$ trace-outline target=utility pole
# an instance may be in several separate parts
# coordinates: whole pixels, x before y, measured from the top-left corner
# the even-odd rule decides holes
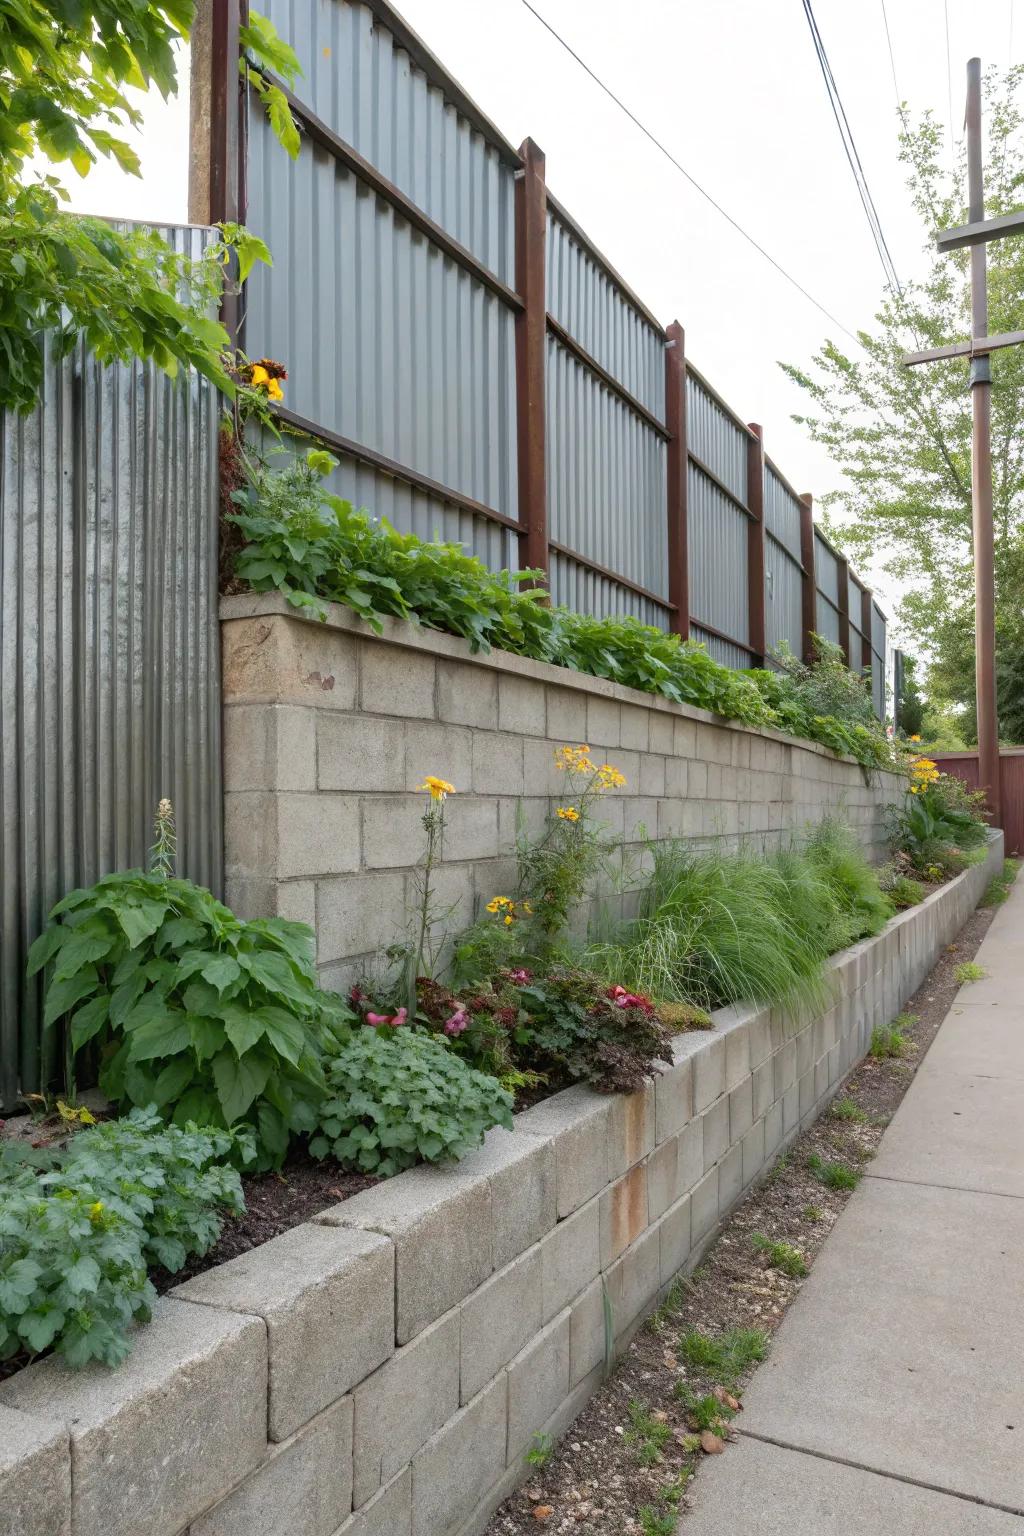
[[[989,354],[998,348],[1024,343],[1024,331],[988,336],[987,273],[987,242],[1024,232],[1024,211],[986,221],[984,211],[980,58],[968,61],[966,115],[968,164],[969,224],[937,234],[936,245],[941,252],[970,246],[972,317],[970,341],[903,356],[904,367],[956,356],[969,357],[972,400],[972,514],[975,581],[976,636],[976,706],[978,733],[979,785],[986,793],[994,826],[1001,825],[1001,782],[996,699],[994,553],[991,447],[991,376]]]

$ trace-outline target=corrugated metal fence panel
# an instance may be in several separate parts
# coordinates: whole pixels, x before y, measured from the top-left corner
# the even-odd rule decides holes
[[[148,365],[101,367],[80,348],[60,364],[47,360],[41,403],[28,417],[0,416],[0,922],[0,1105],[10,1108],[19,1090],[35,1090],[52,1064],[52,1044],[41,1042],[39,985],[24,981],[25,955],[52,905],[69,890],[112,870],[145,864],[156,803],[165,794],[174,802],[178,825],[180,871],[216,891],[222,884],[219,646],[217,620],[217,396],[205,381],[182,373],[175,382]],[[205,232],[191,229],[181,235],[197,254]]]
[[[552,336],[547,337],[546,440],[549,523],[551,539],[668,600],[666,448],[658,434]],[[609,611],[639,612],[652,607],[644,598],[623,589],[622,604]],[[667,609],[656,609],[663,628],[667,626]],[[555,600],[563,600],[554,582]]]
[[[886,717],[886,671],[887,621],[876,603],[872,602],[872,690],[875,710],[881,720]]]
[[[747,518],[717,486],[692,462],[688,465],[688,499],[690,582],[690,608],[694,623],[709,624],[735,641],[744,642],[749,638],[749,598],[747,582]],[[744,651],[743,666],[750,665],[750,656]]]
[[[791,494],[770,465],[766,463],[764,477],[764,513],[766,529],[799,561],[801,548],[801,505]]]
[[[729,643],[693,624],[691,628],[691,638],[705,645],[710,655],[721,664],[733,668],[748,668],[751,664],[750,654],[743,648]]]
[[[548,207],[546,268],[547,308],[552,315],[594,359],[651,412],[664,421],[665,339],[640,312],[577,236],[559,218],[555,209]]]
[[[825,639],[837,646],[840,642],[839,611],[819,589],[816,596],[816,632]]]
[[[689,368],[686,377],[688,447],[723,483],[745,506],[747,499],[747,435],[704,387]]]
[[[370,7],[344,0],[261,0],[261,10],[296,51],[304,72],[296,92],[337,135],[350,144],[421,209],[511,287],[514,273],[513,168],[495,145],[487,141],[446,96],[443,77],[431,81]],[[259,207],[250,200],[248,224],[271,244],[276,260],[281,209],[272,205]]]
[[[851,645],[853,665],[856,670],[861,670],[861,661],[864,635],[861,623],[863,588],[851,569],[849,576],[849,619],[851,635]]]
[[[558,552],[552,552],[550,563],[550,584],[553,600],[579,613],[601,617],[634,617],[642,622],[662,629],[666,629],[666,614],[663,608],[604,576],[590,570]]]
[[[838,605],[839,596],[838,589],[838,560],[815,528],[815,573],[819,593],[825,596],[833,606]]]
[[[770,535],[765,541],[765,567],[766,589],[765,618],[767,647],[770,653],[785,644],[796,656],[802,652],[802,598],[803,576],[801,565]]]

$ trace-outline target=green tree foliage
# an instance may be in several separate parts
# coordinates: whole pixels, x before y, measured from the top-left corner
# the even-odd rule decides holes
[[[915,124],[905,115],[899,151],[928,256],[924,277],[882,302],[873,331],[860,333],[863,349],[851,351],[827,340],[808,369],[782,365],[809,398],[809,412],[797,417],[844,471],[845,487],[826,499],[826,525],[856,560],[878,562],[904,594],[898,614],[929,659],[928,694],[936,702],[967,706],[963,723],[969,735],[973,727],[974,635],[971,517],[971,410],[967,362],[961,358],[906,370],[899,361],[905,352],[947,344],[970,335],[969,259],[966,249],[946,256],[934,249],[934,231],[967,222],[966,165],[962,150],[953,173],[947,170],[943,124],[929,111]],[[1024,700],[1020,658],[1024,651],[1024,440],[1019,429],[1024,401],[1024,348],[1014,346],[992,354],[992,428],[997,600],[997,641],[1003,734],[1024,741]],[[989,72],[984,84],[987,139],[986,216],[997,216],[1020,208],[1024,186],[1024,125],[1018,103],[1023,67],[1001,76]],[[998,241],[989,245],[989,329],[992,334],[1024,328],[1024,239]]]
[[[924,717],[924,704],[918,683],[916,659],[911,656],[904,656],[903,686],[901,695],[897,702],[897,729],[906,737],[921,737]]]
[[[61,208],[68,195],[59,173],[35,174],[31,166],[40,157],[85,177],[100,156],[113,158],[127,174],[140,175],[138,156],[121,135],[142,119],[128,92],[156,88],[165,97],[176,91],[176,48],[187,39],[195,8],[193,0],[0,0],[0,406],[28,412],[35,403],[43,374],[44,338],[48,333],[57,357],[68,354],[80,334],[103,362],[148,358],[170,373],[190,365],[231,391],[222,361],[230,339],[210,314],[233,248],[242,281],[255,259],[270,260],[263,242],[232,225],[199,263],[177,256],[158,235],[142,230],[122,231],[104,220],[71,216]],[[265,19],[252,13],[242,43],[252,55],[293,81],[299,62]],[[291,154],[298,152],[298,134],[280,90],[260,90],[276,133]]]

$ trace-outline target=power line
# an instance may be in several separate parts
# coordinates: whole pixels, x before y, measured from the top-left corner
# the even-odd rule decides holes
[[[843,146],[888,285],[895,295],[902,299],[903,291],[859,155],[854,137],[813,11],[811,0],[803,0],[803,7],[830,102]]]
[[[950,38],[948,0],[944,0],[945,37],[947,62],[947,86],[951,157],[955,160],[955,150],[952,99]]]
[[[881,0],[881,8],[889,56],[894,89],[898,110],[905,133],[909,131],[907,119],[898,85],[893,46],[889,26],[885,0]]]
[[[522,0],[523,5],[530,12],[594,82],[694,188],[776,271],[857,345],[862,345],[858,336],[843,323],[790,273],[701,185],[666,146],[585,61],[545,17],[527,0]]]

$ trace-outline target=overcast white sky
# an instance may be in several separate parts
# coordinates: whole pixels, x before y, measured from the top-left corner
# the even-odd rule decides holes
[[[546,153],[548,184],[656,315],[684,323],[688,354],[743,417],[763,424],[767,450],[798,489],[820,494],[838,483],[835,468],[790,419],[801,397],[776,366],[779,358],[804,364],[834,326],[760,257],[629,122],[518,0],[401,0],[398,9],[514,144],[530,134]],[[721,204],[850,330],[869,325],[881,291],[881,271],[828,103],[800,0],[547,0],[535,5]],[[912,275],[921,259],[922,238],[907,205],[897,147],[896,99],[880,0],[815,0],[816,15],[898,272]],[[966,59],[979,53],[985,65],[1024,61],[1024,2],[1014,25],[1013,0],[948,0],[951,84],[947,70],[945,0],[886,0],[900,94],[914,110],[933,107],[958,132],[962,121]],[[74,208],[173,223],[187,218],[187,77],[180,97],[166,105],[153,96],[139,146],[145,175],[141,185],[102,164],[74,189]]]

